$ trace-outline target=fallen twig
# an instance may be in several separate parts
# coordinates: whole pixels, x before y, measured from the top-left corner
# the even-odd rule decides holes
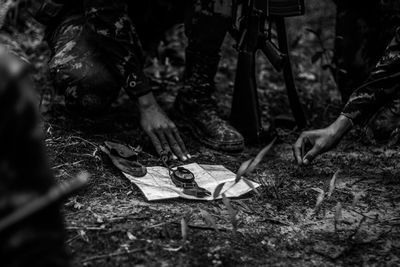
[[[81,261],[81,263],[84,263],[92,261],[100,260],[112,257],[114,257],[129,254],[135,253],[138,252],[143,251],[147,248],[138,248],[140,249],[130,250],[124,251],[111,253],[109,254],[99,255],[87,258]]]
[[[82,141],[83,142],[93,146],[93,147],[97,148],[100,147],[96,144],[81,137],[77,136],[70,136],[69,138],[73,139],[77,139]]]
[[[76,235],[65,242],[65,244],[69,244],[80,237],[80,235],[78,234]]]
[[[354,231],[348,238],[348,240],[352,240],[359,231],[365,221],[366,221],[367,217],[365,216],[363,216],[358,225]]]
[[[72,226],[64,228],[67,230],[90,230],[97,231],[108,230],[107,228],[99,227],[82,226]]]
[[[178,223],[176,222],[182,218],[177,218],[175,219],[174,219],[164,222],[156,224],[146,227],[147,228],[149,229],[159,227],[167,224],[174,223]]]
[[[286,226],[290,226],[290,224],[289,223],[283,222],[277,219],[269,218],[263,218],[263,219],[256,222],[267,222],[273,224],[281,225]]]
[[[23,206],[0,221],[0,233],[5,231],[14,225],[25,220],[29,218],[33,215],[43,210],[53,204],[58,202],[67,197],[75,193],[87,184],[89,177],[88,173],[82,173],[72,180],[68,182],[61,184],[57,185],[50,189],[47,193],[28,203]]]
[[[199,225],[187,224],[188,228],[202,230],[207,230],[216,231],[216,229],[214,227],[208,226]],[[220,231],[227,232],[228,230],[229,229],[217,227],[218,231]],[[172,222],[172,224],[177,225],[182,225],[178,222]]]
[[[65,166],[72,165],[76,165],[84,161],[85,160],[81,160],[71,163],[65,163],[57,165],[51,168],[54,169],[52,170],[57,169]]]

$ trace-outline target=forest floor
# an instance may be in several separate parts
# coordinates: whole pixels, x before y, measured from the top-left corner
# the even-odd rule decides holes
[[[133,186],[110,162],[98,147],[105,141],[111,140],[143,149],[139,160],[148,167],[160,164],[148,140],[140,129],[136,109],[124,93],[107,114],[97,119],[79,118],[65,114],[62,97],[54,95],[47,73],[46,64],[50,52],[40,39],[25,43],[28,53],[38,69],[36,80],[41,96],[41,106],[46,134],[46,144],[57,181],[65,181],[86,169],[91,175],[89,186],[63,204],[68,238],[65,244],[73,257],[73,266],[273,266],[400,265],[400,183],[399,176],[400,152],[398,148],[361,141],[360,131],[354,131],[337,149],[318,158],[311,167],[299,167],[294,164],[291,147],[297,136],[297,132],[278,129],[279,139],[273,150],[248,178],[263,183],[259,194],[249,194],[242,198],[230,200],[239,223],[237,231],[233,230],[228,211],[222,201],[198,202],[178,199],[148,203],[137,187]],[[319,32],[327,48],[332,48],[334,32],[334,5],[316,0],[308,2],[308,16],[291,19],[289,29],[296,80],[312,128],[328,124],[340,112],[340,98],[329,72],[321,70],[320,62],[312,63],[310,58],[321,48],[316,36],[305,29],[310,28]],[[261,58],[258,63],[258,77],[264,120],[279,115],[290,115],[282,77],[272,72],[271,67]],[[242,162],[256,155],[262,147],[249,147],[239,154],[227,154],[211,150],[198,144],[183,126],[182,133],[192,156],[191,162],[224,165],[235,173]],[[235,66],[235,53],[227,39],[217,80],[219,85],[217,95],[223,117],[228,117],[232,91],[232,79]],[[153,91],[167,109],[173,101],[178,85],[166,79],[165,71],[157,66]],[[327,192],[333,175],[338,170],[335,189],[330,197],[326,196],[316,210],[316,203],[321,189]],[[190,215],[187,241],[182,245],[181,218]],[[207,210],[216,220],[218,232],[208,225],[201,214],[201,210]]]

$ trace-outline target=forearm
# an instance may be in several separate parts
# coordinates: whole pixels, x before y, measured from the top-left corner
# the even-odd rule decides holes
[[[140,111],[141,112],[145,111],[155,106],[158,106],[158,104],[152,92],[150,92],[137,98],[137,104]]]
[[[397,97],[400,90],[400,73],[394,76],[388,75],[384,77],[382,81],[377,81],[376,84],[367,84],[361,87],[354,92],[345,106],[341,114],[349,118],[356,124],[361,125],[365,125],[373,116],[378,110],[384,106]],[[371,83],[375,82],[374,80],[370,80]]]
[[[354,124],[353,124],[352,120],[344,115],[340,115],[328,128],[330,128],[335,138],[335,139],[339,140],[344,137],[345,134],[352,128]]]
[[[396,97],[398,97],[400,90],[400,49],[399,51],[400,44],[400,40],[398,40],[397,33],[387,48],[384,54],[375,68],[371,73],[370,78],[352,94],[348,102],[344,108],[342,114],[351,119],[356,124],[366,124],[377,111]],[[398,27],[397,32],[400,31]]]

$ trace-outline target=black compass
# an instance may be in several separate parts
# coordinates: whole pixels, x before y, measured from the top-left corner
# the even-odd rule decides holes
[[[199,198],[203,198],[212,195],[209,191],[201,187],[196,183],[194,174],[189,170],[183,167],[172,167],[167,164],[167,156],[160,157],[164,164],[168,169],[171,180],[177,187],[183,189],[183,193],[189,195],[194,196]]]

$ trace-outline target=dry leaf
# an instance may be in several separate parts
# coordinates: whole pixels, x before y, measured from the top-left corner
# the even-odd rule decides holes
[[[165,247],[164,250],[171,252],[177,252],[181,250],[182,250],[182,248],[184,247],[180,246],[175,248],[171,247]]]
[[[237,172],[236,176],[235,183],[238,183],[244,174],[246,174],[248,168],[251,163],[252,163],[253,159],[250,159],[242,163],[238,171]]]
[[[219,231],[214,218],[208,211],[201,209],[200,210],[201,216],[204,218],[208,225],[212,226],[218,233]]]
[[[269,144],[260,151],[254,159],[250,159],[242,163],[236,175],[235,183],[239,182],[243,175],[248,174],[254,171],[254,170],[273,146],[277,138],[275,137]]]
[[[137,239],[132,233],[128,231],[127,234],[128,239],[131,240],[136,240]]]
[[[316,201],[315,209],[315,213],[318,213],[321,205],[322,204],[325,197],[325,194],[324,190],[317,188],[312,188],[315,190],[319,191],[319,194]]]
[[[236,212],[233,208],[230,202],[230,199],[225,196],[227,195],[223,194],[222,195],[222,200],[228,211],[229,217],[230,215],[230,220],[233,227],[234,232],[236,232],[238,223],[237,222],[236,216]]]
[[[2,28],[8,12],[16,3],[14,1],[10,0],[4,0],[0,1],[0,28]]]
[[[337,170],[332,177],[330,181],[328,195],[327,193],[328,198],[330,198],[334,191],[335,190],[337,177],[340,170]]]
[[[225,184],[225,181],[224,183],[220,183],[219,186],[218,184],[214,191],[213,196],[214,199],[216,199],[220,194]]]
[[[339,202],[338,202],[335,208],[335,216],[334,214],[335,227],[336,229],[337,224],[341,222],[342,218],[342,204]]]
[[[80,229],[78,232],[79,235],[82,239],[83,240],[88,243],[90,242],[90,241],[84,230]]]
[[[320,192],[324,193],[324,189],[323,191],[322,189],[313,187],[313,188],[310,189],[318,193],[322,193]]]
[[[260,193],[257,189],[252,182],[252,181],[249,180],[245,178],[242,178],[242,179],[251,189],[257,193],[257,195],[260,195]]]
[[[353,193],[352,209],[353,207],[354,209],[364,194],[364,192],[355,192],[357,193]]]
[[[182,239],[182,243],[185,243],[187,241],[188,233],[188,227],[187,222],[185,218],[182,218],[181,221],[181,231]]]
[[[249,167],[247,168],[246,173],[247,174],[252,172],[258,165],[269,151],[270,151],[274,144],[277,139],[276,136],[269,144],[260,151],[251,163]]]

